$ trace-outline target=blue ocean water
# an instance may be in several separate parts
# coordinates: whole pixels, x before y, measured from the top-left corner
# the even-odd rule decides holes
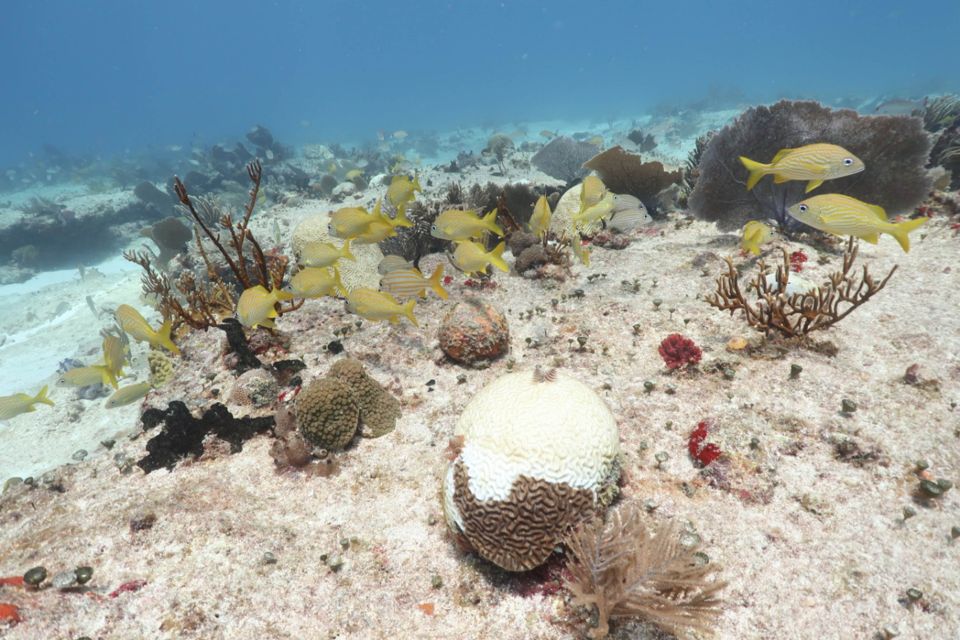
[[[285,143],[373,139],[377,130],[417,130],[551,118],[607,118],[693,104],[766,101],[781,97],[811,97],[833,102],[879,95],[912,96],[960,89],[952,47],[960,20],[960,2],[937,0],[915,5],[897,0],[809,1],[801,4],[730,1],[655,2],[618,0],[589,3],[567,1],[389,2],[205,1],[129,2],[124,0],[46,0],[6,4],[0,24],[0,54],[5,62],[0,167],[12,165],[47,144],[72,154],[110,154],[153,146],[208,143],[222,136],[238,136],[256,122],[266,124]]]

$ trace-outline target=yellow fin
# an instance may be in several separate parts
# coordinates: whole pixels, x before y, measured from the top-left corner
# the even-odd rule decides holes
[[[884,222],[889,222],[884,208],[878,205],[867,205],[871,212],[875,214],[880,220]]]
[[[786,182],[790,180],[791,179],[780,174],[774,174],[774,181],[776,184],[780,184]]]
[[[441,299],[448,299],[448,294],[442,285],[443,273],[443,264],[437,266],[433,274],[429,279],[430,286]],[[426,295],[424,290],[424,292],[424,298]]]
[[[41,403],[53,406],[54,402],[48,398],[47,394],[48,392],[48,386],[44,385],[41,389],[37,394],[32,400],[31,403]]]
[[[413,313],[416,302],[416,299],[412,299],[403,305],[403,313],[410,321],[414,326],[419,327],[419,323]]]
[[[927,222],[930,218],[922,217],[894,224],[892,229],[889,233],[897,240],[904,252],[909,252],[910,248],[910,244],[908,234],[912,231],[918,228]]]
[[[740,156],[739,159],[746,169],[750,172],[747,183],[747,191],[751,190],[763,176],[767,174],[771,166],[750,159],[744,156]]]
[[[176,355],[180,354],[179,348],[174,344],[171,337],[172,324],[170,318],[164,320],[164,322],[156,333],[156,345],[164,348]]]
[[[809,181],[805,190],[805,193],[808,193],[813,190],[820,186],[823,182],[823,180],[813,180]]]
[[[878,244],[879,236],[879,232],[874,232],[860,236],[859,237],[864,241],[874,245]]]
[[[795,148],[783,148],[776,153],[772,159],[770,163],[771,165],[776,163],[780,160],[787,154],[795,150]]]
[[[502,255],[505,249],[505,241],[501,241],[488,255],[491,264],[497,268],[504,272],[509,272],[509,266],[502,257]]]

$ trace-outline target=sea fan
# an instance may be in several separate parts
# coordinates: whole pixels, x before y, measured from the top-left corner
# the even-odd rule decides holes
[[[681,546],[674,524],[658,524],[652,531],[643,524],[637,506],[628,503],[611,513],[608,525],[597,519],[583,523],[572,532],[566,543],[571,556],[567,568],[572,577],[566,580],[565,587],[572,594],[575,605],[595,606],[598,613],[598,626],[590,634],[592,638],[603,638],[609,633],[609,619],[639,617],[677,636],[689,631],[711,634],[720,609],[719,592],[726,583],[709,578],[717,569],[716,565],[701,562],[695,548]]]

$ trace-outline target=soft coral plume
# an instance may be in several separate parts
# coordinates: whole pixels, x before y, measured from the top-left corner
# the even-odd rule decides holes
[[[658,350],[665,363],[669,369],[675,369],[697,363],[701,360],[702,352],[691,339],[687,338],[680,334],[671,334],[661,342]]]
[[[628,502],[612,513],[606,526],[600,518],[582,523],[568,538],[567,544],[571,557],[567,567],[571,577],[565,581],[565,586],[572,595],[574,604],[580,606],[596,606],[598,626],[589,633],[592,638],[604,638],[609,632],[609,619],[636,617],[652,623],[664,630],[679,636],[688,631],[711,634],[720,610],[719,591],[725,586],[724,582],[709,577],[719,569],[715,564],[698,562],[695,548],[681,547],[675,525],[659,524],[650,529],[642,523],[639,508]]]

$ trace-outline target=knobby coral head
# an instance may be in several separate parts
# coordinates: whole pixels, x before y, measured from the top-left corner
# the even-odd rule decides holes
[[[658,350],[660,355],[669,369],[677,369],[689,365],[695,365],[701,360],[702,352],[700,348],[690,339],[680,334],[671,334],[661,342]]]

